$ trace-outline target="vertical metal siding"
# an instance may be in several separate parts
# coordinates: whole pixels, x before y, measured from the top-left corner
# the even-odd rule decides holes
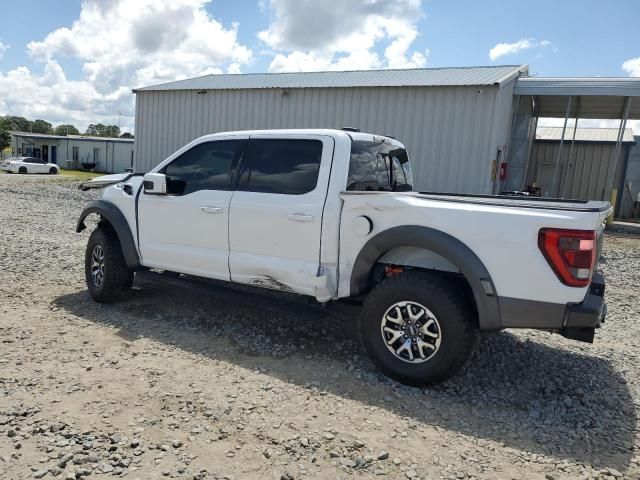
[[[340,128],[346,126],[358,127],[363,131],[395,136],[406,145],[412,158],[415,188],[421,190],[479,193],[488,193],[491,189],[491,162],[497,145],[506,143],[509,129],[511,98],[503,100],[512,93],[493,87],[482,87],[482,94],[477,87],[370,87],[366,88],[325,88],[289,89],[284,96],[281,89],[232,90],[210,90],[200,95],[195,90],[173,91],[139,91],[136,96],[136,130],[135,171],[148,171],[184,144],[204,134],[241,129],[293,128]]]
[[[560,145],[556,142],[535,141],[533,147],[531,160],[533,167],[529,183],[534,181],[538,183],[544,194],[584,200],[608,200],[608,193],[613,185],[607,185],[608,173],[615,169],[617,163],[614,158],[615,144],[611,143],[584,142],[576,143],[569,158],[569,145],[564,144],[560,161],[561,181],[557,192],[546,191],[552,183],[553,162],[557,151]],[[626,149],[621,149],[620,159],[626,153]]]

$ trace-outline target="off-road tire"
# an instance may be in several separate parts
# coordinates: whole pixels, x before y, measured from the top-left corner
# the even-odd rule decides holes
[[[19,167],[18,172],[20,174],[27,174],[28,172],[27,173],[27,168],[25,167]]]
[[[49,174],[54,175],[56,175],[58,172],[57,168],[53,167],[52,166],[49,170]]]
[[[116,233],[108,226],[101,225],[93,231],[89,239],[85,255],[85,274],[87,286],[90,294],[95,301],[101,303],[112,303],[124,297],[132,286],[134,274],[127,266]],[[103,274],[101,284],[96,284],[92,275],[92,269],[94,250],[96,246],[100,246],[103,254]]]
[[[457,292],[453,285],[445,279],[436,275],[422,272],[405,272],[387,278],[374,287],[365,300],[359,319],[359,332],[365,350],[379,369],[388,376],[402,383],[414,386],[423,386],[435,384],[448,379],[457,373],[469,358],[477,342],[478,334],[473,310],[469,306],[464,296]],[[432,357],[422,363],[409,363],[400,359],[388,349],[381,330],[381,323],[386,311],[395,304],[404,301],[416,302],[429,309],[436,317],[441,334],[441,340],[438,348]]]

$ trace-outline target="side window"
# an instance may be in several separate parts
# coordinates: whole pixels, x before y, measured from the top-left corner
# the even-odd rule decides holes
[[[175,195],[184,195],[202,190],[226,190],[230,189],[229,177],[233,162],[239,159],[246,140],[223,140],[219,141],[208,142],[197,145],[174,160],[162,170],[167,179],[167,193]]]
[[[296,195],[304,194],[316,189],[322,153],[322,144],[321,140],[285,139],[256,139],[250,141],[248,149],[244,157],[243,166],[238,185],[238,190],[244,191]]]

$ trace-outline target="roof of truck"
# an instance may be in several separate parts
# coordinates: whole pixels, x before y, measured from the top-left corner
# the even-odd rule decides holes
[[[351,137],[354,140],[383,142],[395,145],[401,148],[405,148],[401,142],[394,138],[386,135],[340,129],[280,129],[258,130],[246,130],[223,132],[217,132],[213,134],[202,136],[205,137],[210,137],[214,138],[218,136],[247,136],[270,135],[276,136],[281,135],[327,135],[331,136],[342,135]]]

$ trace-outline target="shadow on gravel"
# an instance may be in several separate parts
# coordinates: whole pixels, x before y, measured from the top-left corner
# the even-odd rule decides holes
[[[162,284],[136,280],[137,287],[127,301],[107,306],[94,303],[85,291],[60,297],[53,303],[72,314],[92,322],[118,328],[120,336],[130,341],[146,337],[207,357],[227,361],[249,369],[256,369],[281,380],[388,410],[418,424],[434,425],[481,439],[490,439],[531,454],[542,454],[583,463],[598,468],[610,466],[624,471],[630,464],[637,420],[632,397],[623,377],[604,359],[549,347],[536,341],[524,341],[506,332],[484,335],[473,357],[461,374],[443,385],[424,390],[403,386],[379,374],[365,357],[350,332],[353,317],[332,313],[325,315],[278,314],[259,306],[237,302],[238,289],[221,289],[214,295],[204,295]]]

